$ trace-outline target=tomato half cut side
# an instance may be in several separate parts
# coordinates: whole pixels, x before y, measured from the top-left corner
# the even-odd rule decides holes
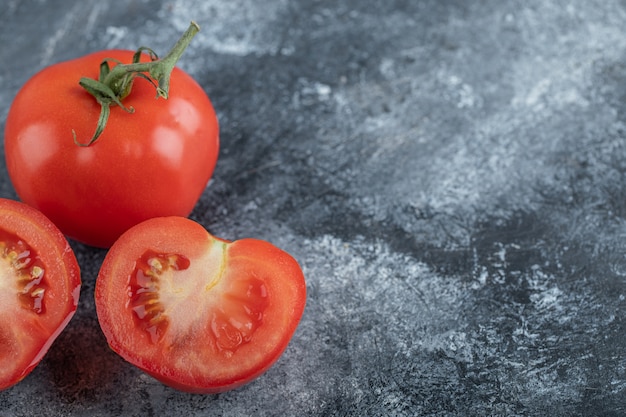
[[[179,390],[196,393],[217,393],[236,388],[260,376],[278,360],[290,341],[303,314],[306,298],[306,286],[301,268],[291,255],[267,242],[254,239],[243,239],[231,242],[214,237],[200,224],[184,217],[162,217],[144,221],[125,232],[110,249],[105,258],[96,282],[95,299],[99,322],[111,348],[127,361],[164,383]]]
[[[0,199],[0,390],[16,384],[29,374],[42,359],[54,341],[69,322],[77,308],[81,284],[79,267],[73,252],[66,239],[56,226],[39,211],[23,203],[6,199]]]

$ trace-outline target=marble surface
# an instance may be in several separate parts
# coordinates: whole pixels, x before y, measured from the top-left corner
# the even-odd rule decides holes
[[[221,124],[221,151],[217,169],[192,216],[221,238],[262,237],[295,255],[307,277],[308,301],[302,321],[284,356],[265,375],[245,387],[219,395],[189,395],[167,388],[124,362],[108,348],[96,320],[93,297],[94,281],[105,252],[72,242],[82,269],[83,285],[78,312],[42,362],[21,384],[0,393],[0,416],[420,416],[572,416],[617,416],[626,414],[626,2],[615,0],[592,1],[336,0],[230,0],[116,0],[4,0],[0,6],[0,132],[14,93],[33,73],[47,65],[101,49],[147,46],[164,53],[192,19],[203,28],[178,64],[200,82],[215,105]],[[3,162],[0,166],[0,197],[16,198]]]

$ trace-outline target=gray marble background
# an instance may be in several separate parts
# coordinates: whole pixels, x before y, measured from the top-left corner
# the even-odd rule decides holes
[[[572,416],[626,416],[626,2],[617,0],[527,1],[401,0],[171,0],[62,1],[4,0],[0,6],[0,129],[15,92],[33,73],[47,65],[100,49],[148,46],[163,54],[193,18],[203,28],[178,64],[200,82],[215,105],[221,124],[221,153],[214,177],[191,216],[218,236],[229,239],[255,237],[268,240],[295,255],[307,276],[308,300],[303,320],[283,357],[260,379],[233,392],[209,396],[189,395],[169,389],[130,366],[109,350],[97,324],[93,298],[94,281],[105,252],[73,242],[84,280],[78,313],[42,362],[21,384],[0,393],[0,416],[433,416]],[[0,196],[16,198],[2,162],[0,166]]]

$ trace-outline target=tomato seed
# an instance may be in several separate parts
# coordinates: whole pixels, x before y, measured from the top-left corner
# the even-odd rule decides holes
[[[4,231],[0,231],[0,257],[9,267],[15,274],[16,289],[17,296],[21,305],[24,309],[30,310],[38,314],[43,314],[45,310],[44,298],[47,286],[44,279],[45,270],[41,261],[38,255],[29,245],[16,235]]]

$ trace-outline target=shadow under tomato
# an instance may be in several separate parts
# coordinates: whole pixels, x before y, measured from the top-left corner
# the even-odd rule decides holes
[[[40,364],[42,376],[49,384],[49,388],[54,391],[54,395],[63,402],[70,404],[89,404],[100,403],[115,395],[120,389],[120,374],[125,368],[123,362],[108,346],[104,337],[100,332],[97,322],[87,317],[81,317],[82,320],[73,320],[56,340]]]

